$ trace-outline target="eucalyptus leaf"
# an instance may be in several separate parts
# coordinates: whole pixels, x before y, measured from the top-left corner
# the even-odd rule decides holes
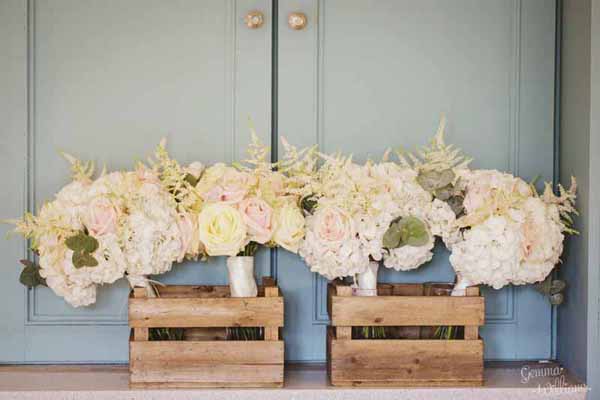
[[[95,252],[98,248],[99,246],[99,242],[95,238],[91,236],[85,235],[83,239],[83,248],[84,252],[91,253]]]
[[[397,223],[392,223],[385,233],[384,232],[382,243],[384,248],[391,249],[398,248],[400,245],[402,233]]]
[[[75,251],[73,254],[72,259],[73,265],[78,269],[84,267],[94,267],[98,265],[97,260],[90,254],[85,252]]]
[[[65,243],[67,247],[71,250],[75,252],[80,252],[93,253],[98,249],[99,245],[98,241],[94,237],[87,235],[84,231],[79,231],[77,234],[66,239]]]
[[[69,249],[75,252],[80,251],[82,251],[84,247],[84,237],[87,235],[81,231],[77,233],[77,234],[66,239],[65,244]]]
[[[20,260],[21,264],[23,264],[24,268],[21,273],[19,279],[20,283],[30,288],[40,285],[46,286],[46,282],[44,278],[40,274],[40,267],[34,263],[28,260]]]
[[[402,245],[408,245],[416,247],[426,245],[429,241],[429,234],[426,226],[424,222],[417,218],[412,216],[404,218],[399,222],[402,234]]]
[[[383,238],[383,247],[389,249],[399,248],[405,245],[415,246],[416,247],[426,245],[429,241],[429,233],[425,224],[425,223],[418,218],[412,216],[408,216],[391,223],[390,227],[385,231]]]
[[[456,216],[457,217],[461,217],[464,213],[464,208],[463,204],[464,200],[464,197],[460,195],[455,195],[451,197],[447,200],[448,204]]]
[[[443,188],[447,186],[451,185],[454,180],[455,176],[454,172],[450,168],[442,171],[428,171],[419,173],[417,177],[417,182],[426,190],[432,193],[439,189]]]

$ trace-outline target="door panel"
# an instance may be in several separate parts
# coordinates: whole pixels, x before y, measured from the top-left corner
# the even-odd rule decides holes
[[[547,180],[552,179],[553,150],[554,31],[555,3],[543,0],[471,0],[379,1],[375,3],[359,0],[281,0],[279,9],[278,131],[298,146],[318,143],[322,150],[352,152],[357,160],[378,159],[388,146],[412,149],[427,142],[434,135],[441,112],[448,116],[447,139],[475,158],[474,166],[511,171],[527,179],[538,175]],[[552,350],[552,311],[546,300],[531,288],[509,288],[500,291],[486,290],[487,318],[482,334],[486,340],[486,359],[529,359],[550,357]],[[314,276],[310,285],[296,277],[309,274],[300,260],[279,252],[278,275],[286,295],[286,353],[293,360],[323,360],[325,341],[307,343],[307,337],[321,337],[327,322],[325,280]],[[417,270],[404,273],[387,270],[380,271],[380,280],[405,282],[448,281],[454,278],[447,252],[438,246],[433,261]],[[287,16],[292,11],[306,12],[309,22],[304,31],[293,31],[286,26]],[[312,310],[304,298],[313,297]]]
[[[169,151],[183,163],[200,160],[206,163],[239,159],[250,138],[248,117],[250,116],[262,140],[270,144],[271,98],[271,2],[267,0],[147,1],[40,0],[36,1],[10,0],[0,4],[3,34],[1,49],[15,54],[15,60],[0,78],[10,91],[2,126],[3,154],[1,167],[10,172],[14,190],[0,206],[2,217],[16,217],[29,207],[37,208],[68,181],[69,168],[58,152],[64,151],[112,169],[133,167],[135,161],[145,161],[163,136],[167,138]],[[3,267],[11,275],[0,283],[3,294],[10,293],[10,303],[0,302],[3,313],[7,312],[11,320],[0,328],[3,337],[11,339],[0,343],[0,361],[27,362],[104,362],[127,361],[127,282],[99,289],[97,304],[86,308],[72,308],[46,288],[32,290],[16,289],[19,259],[25,246],[20,238],[1,242]],[[206,263],[189,262],[174,267],[173,272],[156,279],[167,282],[206,283],[225,283],[224,259]],[[257,8],[265,14],[265,25],[260,29],[248,30],[243,21],[244,14]],[[257,275],[271,273],[268,252],[262,252],[257,259]]]

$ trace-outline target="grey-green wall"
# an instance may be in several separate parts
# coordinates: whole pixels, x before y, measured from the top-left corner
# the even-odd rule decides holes
[[[600,304],[600,185],[599,173],[600,169],[600,0],[563,0],[563,31],[561,44],[562,56],[561,87],[561,108],[560,169],[561,181],[567,182],[571,174],[578,177],[578,207],[580,214],[575,225],[582,234],[567,240],[560,276],[568,281],[567,300],[558,310],[558,359],[591,387],[588,399],[600,399],[600,361],[598,356],[600,352],[599,328]]]
[[[589,224],[587,218],[589,214],[589,159],[590,105],[590,22],[591,0],[564,0],[563,5],[563,30],[561,48],[562,59],[561,88],[561,118],[560,179],[565,185],[573,174],[577,177],[579,184],[577,205],[581,215],[576,221],[576,228],[581,232],[580,236],[567,238],[562,264],[559,275],[568,282],[566,302],[558,308],[558,358],[581,379],[585,379],[587,356],[587,335],[588,251]]]

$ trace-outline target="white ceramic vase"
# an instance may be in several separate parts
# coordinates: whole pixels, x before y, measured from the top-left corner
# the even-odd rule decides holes
[[[230,292],[231,297],[256,297],[258,292],[256,282],[254,276],[254,257],[248,256],[234,256],[227,258],[227,264],[229,280]]]
[[[379,267],[379,262],[370,261],[368,266],[365,272],[357,274],[356,285],[353,291],[353,295],[358,296],[377,296],[377,275]]]

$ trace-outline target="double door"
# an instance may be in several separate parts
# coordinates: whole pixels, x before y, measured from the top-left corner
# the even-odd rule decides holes
[[[131,168],[134,160],[145,160],[162,137],[167,137],[169,151],[181,162],[201,161],[207,163],[240,159],[249,140],[249,116],[262,140],[277,150],[277,133],[299,146],[317,143],[324,152],[339,150],[354,154],[357,160],[378,159],[387,147],[415,148],[433,136],[441,112],[448,116],[447,138],[476,159],[474,166],[511,171],[527,179],[539,175],[548,180],[553,176],[555,3],[547,0],[296,0],[123,0],[6,0],[0,3],[0,52],[5,55],[0,73],[1,168],[6,190],[0,193],[0,218],[15,217],[49,199],[68,180],[69,170],[57,152],[62,150],[113,168]],[[0,362],[127,362],[127,283],[123,282],[100,289],[96,305],[75,310],[44,288],[28,290],[18,284],[18,260],[26,255],[26,242],[15,236],[0,242],[3,277],[0,281]],[[291,361],[323,362],[327,321],[325,280],[309,272],[299,257],[283,250],[263,251],[256,257],[257,275],[275,275],[286,297],[286,358]],[[545,299],[531,289],[510,287],[500,291],[486,290],[486,326],[482,331],[487,359],[539,359],[553,356],[554,312]],[[227,282],[223,259],[202,263],[184,262],[159,281],[214,284]],[[380,271],[380,280],[413,282],[453,280],[447,252],[440,246],[432,262],[413,272]],[[263,25],[249,28],[244,17],[255,10],[263,14]],[[305,27],[292,29],[288,18],[295,13],[307,18]],[[3,224],[0,237],[11,228]]]

